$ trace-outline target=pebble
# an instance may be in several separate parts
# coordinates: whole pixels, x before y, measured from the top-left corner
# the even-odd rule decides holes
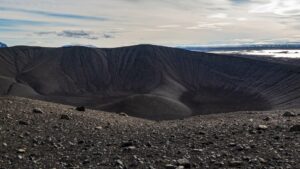
[[[117,161],[116,159],[116,164],[119,166],[124,166],[124,164],[119,158]]]
[[[239,151],[245,150],[244,149],[244,147],[243,146],[239,144],[239,145],[236,146],[236,150]]]
[[[6,117],[8,119],[12,119],[12,118],[11,114],[7,114]]]
[[[262,163],[266,163],[267,161],[263,158],[259,157],[258,160]]]
[[[191,166],[191,164],[189,160],[185,158],[177,160],[177,164],[180,166],[184,166],[186,168],[190,168]]]
[[[203,152],[203,149],[194,149],[191,151],[196,152]]]
[[[207,134],[203,131],[199,131],[198,134],[200,135],[204,135]]]
[[[29,123],[25,121],[21,120],[19,122],[20,125],[29,125]]]
[[[296,114],[292,112],[288,111],[287,111],[282,115],[285,117],[292,117],[296,116]]]
[[[95,129],[100,130],[104,129],[101,127],[103,126],[98,126],[96,127],[95,128]]]
[[[26,151],[26,149],[22,148],[21,149],[17,149],[17,152],[20,153],[25,153]]]
[[[89,164],[91,162],[87,159],[86,159],[81,163],[84,165]]]
[[[151,142],[147,142],[145,145],[148,147],[152,147],[152,146]]]
[[[134,146],[129,146],[124,148],[126,149],[124,150],[133,150],[137,148]]]
[[[178,168],[174,165],[170,164],[166,164],[165,167],[165,169],[175,169]]]
[[[61,115],[60,119],[66,120],[70,120],[71,119],[68,115],[64,114],[62,115]]]
[[[85,111],[85,107],[84,106],[80,106],[75,108],[77,109],[75,110],[83,112]]]
[[[268,129],[268,126],[264,125],[258,125],[257,129],[260,130],[264,130]]]
[[[295,125],[291,127],[289,131],[292,132],[300,132],[300,125]]]
[[[266,117],[262,120],[266,121],[270,121],[272,119],[270,117]]]
[[[134,146],[133,142],[131,141],[126,141],[128,142],[123,142],[121,145],[121,147],[127,147]]]
[[[128,117],[128,114],[127,114],[123,112],[119,113],[120,116]]]
[[[231,167],[236,167],[241,165],[244,163],[241,161],[233,160],[228,162],[230,163],[228,165]]]
[[[227,146],[232,147],[236,146],[236,143],[228,143],[230,144]]]
[[[43,114],[44,113],[41,109],[37,108],[34,108],[32,111],[32,113],[39,114]]]

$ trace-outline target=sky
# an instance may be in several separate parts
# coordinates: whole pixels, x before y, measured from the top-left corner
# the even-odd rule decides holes
[[[125,46],[139,44],[152,44],[170,46],[179,46],[239,44],[260,43],[300,42],[300,0],[184,0],[0,0],[0,41],[12,46],[18,45],[41,46],[56,47],[66,45],[91,45],[99,47],[110,47]]]

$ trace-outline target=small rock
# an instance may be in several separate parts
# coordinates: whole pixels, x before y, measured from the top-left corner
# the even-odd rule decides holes
[[[29,125],[29,123],[25,121],[20,120],[19,123],[21,125]]]
[[[128,114],[127,114],[123,112],[119,113],[120,116],[128,117]]]
[[[279,140],[280,138],[280,136],[279,135],[272,137],[276,140]]]
[[[232,147],[236,146],[236,143],[228,143],[230,144],[227,146]]]
[[[83,140],[79,140],[77,143],[78,145],[79,143],[79,145],[84,143],[84,141]]]
[[[100,130],[104,129],[101,127],[103,126],[98,126],[96,127],[95,128],[95,129]]]
[[[131,141],[126,141],[128,142],[123,142],[121,145],[121,147],[127,147],[134,146],[133,142]]]
[[[17,149],[17,152],[20,153],[25,153],[26,151],[26,149],[22,148],[21,149]]]
[[[30,136],[30,132],[24,132],[23,135],[26,136]]]
[[[242,159],[245,161],[249,161],[250,159],[251,158],[247,156],[243,156]]]
[[[177,167],[176,166],[171,164],[167,164],[166,166],[165,164],[165,169],[176,169]]]
[[[86,159],[81,163],[84,165],[89,164],[91,162],[87,159]]]
[[[292,132],[300,132],[300,125],[295,125],[291,127],[289,131]]]
[[[12,119],[11,114],[7,114],[6,117],[8,119]]]
[[[152,146],[151,142],[147,142],[145,145],[148,147],[152,147]]]
[[[119,166],[124,166],[124,163],[119,159],[117,160],[116,161],[116,165]]]
[[[249,134],[256,134],[256,131],[252,129],[250,129],[248,130]]]
[[[244,163],[242,161],[232,160],[233,161],[229,161],[228,165],[231,167],[235,167],[240,166]]]
[[[23,156],[21,155],[16,156],[18,157],[18,159],[22,160],[23,158]]]
[[[204,135],[207,134],[203,131],[199,131],[198,134],[200,135]]]
[[[8,143],[6,143],[1,144],[5,147],[9,146],[6,144]]]
[[[44,112],[40,109],[38,108],[34,108],[32,111],[33,113],[38,114],[43,114]]]
[[[77,112],[78,111],[80,111],[84,112],[85,111],[85,107],[83,106],[78,106],[80,107],[76,107]]]
[[[261,163],[265,163],[268,162],[264,159],[260,157],[258,159]]]
[[[154,167],[150,165],[148,168],[149,169],[156,169]]]
[[[266,121],[270,121],[272,119],[270,117],[266,117],[262,120]]]
[[[244,148],[242,145],[237,145],[236,148],[237,151],[241,151],[245,149]]]
[[[282,115],[285,117],[292,117],[296,116],[296,114],[292,112],[288,111],[287,111]]]
[[[203,149],[194,149],[191,151],[196,152],[203,152]]]
[[[61,115],[60,119],[66,120],[70,120],[71,119],[68,115],[64,114],[62,115]]]
[[[215,165],[220,166],[220,167],[225,165],[224,162],[220,161],[222,162],[215,162]]]
[[[190,168],[191,166],[191,164],[189,160],[185,158],[177,160],[177,164],[180,166],[184,166],[184,168]]]
[[[129,146],[124,148],[126,149],[124,150],[130,151],[131,150],[135,150],[137,148],[134,146]]]
[[[258,125],[257,130],[264,130],[268,129],[268,126],[264,125]]]

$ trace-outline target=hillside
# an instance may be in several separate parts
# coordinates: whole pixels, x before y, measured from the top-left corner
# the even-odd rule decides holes
[[[83,105],[90,108],[114,112],[125,112],[130,115],[155,120],[184,118],[194,115],[249,110],[267,110],[300,108],[300,66],[281,62],[277,62],[259,59],[234,56],[211,54],[187,51],[180,49],[147,45],[133,46],[109,49],[78,47],[56,48],[27,47],[23,46],[0,49],[0,94],[18,96],[72,105]]]

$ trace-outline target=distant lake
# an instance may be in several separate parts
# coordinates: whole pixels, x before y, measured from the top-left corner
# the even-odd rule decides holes
[[[217,53],[234,54],[238,54],[255,55],[268,56],[279,57],[296,58],[300,58],[300,50],[287,50],[275,49],[273,50],[250,50],[232,51],[211,51],[208,53]]]

